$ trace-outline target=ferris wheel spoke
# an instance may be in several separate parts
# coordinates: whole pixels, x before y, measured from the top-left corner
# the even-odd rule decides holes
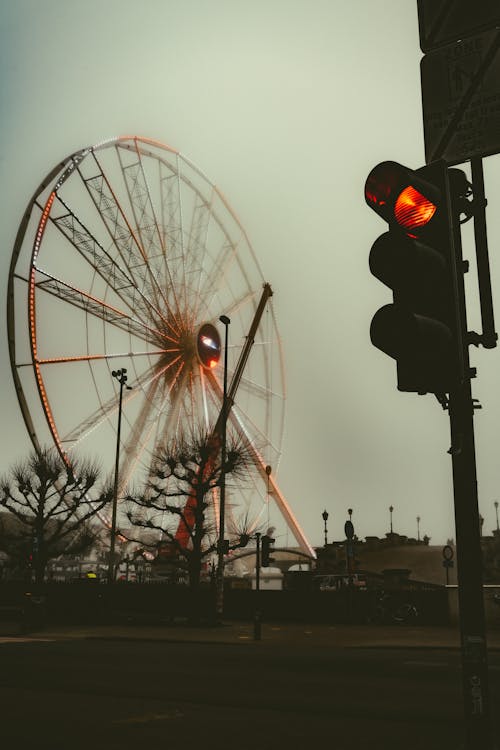
[[[157,396],[160,385],[159,380],[155,379],[149,385],[144,397],[140,411],[132,425],[127,439],[122,448],[123,459],[120,470],[118,495],[122,496],[125,488],[128,484],[136,466],[142,463],[143,454],[149,455],[148,446],[151,434],[157,428],[156,406]]]
[[[113,397],[106,402],[100,405],[97,409],[87,416],[84,420],[74,427],[61,438],[61,443],[67,447],[68,451],[74,450],[77,445],[81,443],[87,438],[105,422],[111,418],[118,410],[118,403],[116,397]],[[137,393],[132,393],[123,397],[123,406],[132,399],[137,397]]]
[[[161,350],[159,351],[148,351],[140,352],[136,351],[128,352],[118,352],[111,354],[91,354],[71,356],[65,356],[45,358],[36,356],[35,361],[39,365],[61,364],[75,362],[89,362],[101,360],[123,359],[125,357],[133,359],[135,357],[150,357],[153,355],[161,355],[171,350]]]
[[[144,463],[141,458],[145,455],[148,459],[147,471],[150,473],[157,456],[175,430],[181,413],[183,392],[185,394],[185,377],[181,379],[182,363],[178,368],[172,382],[179,383],[176,390],[176,396],[172,399],[173,383],[166,389],[164,381],[161,389],[157,378],[151,383],[138,416],[132,425],[129,436],[123,449],[124,461],[120,471],[119,490],[119,496],[123,495],[124,490],[139,463]]]
[[[166,325],[175,327],[178,322],[176,313],[168,304],[164,297],[139,240],[113,190],[94,152],[93,157],[98,173],[86,178],[79,167],[78,171],[119,255],[135,285],[142,294],[153,299],[156,312],[160,315]],[[164,301],[167,307],[167,318],[161,310],[160,299]]]
[[[228,277],[232,263],[236,260],[237,244],[233,242],[227,236],[227,242],[223,244],[216,256],[212,261],[211,269],[206,273],[201,287],[199,293],[199,298],[204,301],[209,308],[212,300],[219,291],[222,288],[228,284]]]
[[[269,456],[279,456],[279,447],[273,444],[269,435],[260,428],[253,420],[249,419],[247,415],[243,415],[238,409],[237,407],[234,407],[235,419],[240,428],[245,430],[247,437],[250,436],[254,444],[259,446],[259,451],[262,453],[266,452]]]
[[[207,274],[207,268],[213,263],[213,259],[209,257],[208,248],[208,234],[211,221],[213,221],[214,201],[216,197],[216,191],[212,186],[212,191],[208,200],[203,201],[204,209],[200,222],[196,229],[194,252],[199,259],[201,271],[198,275],[198,281],[195,298],[196,302],[195,311],[196,309],[195,317],[198,317],[202,302],[204,302],[202,291],[204,284],[204,280]]]
[[[195,396],[195,387],[193,381],[193,375],[186,367],[183,372],[179,374],[177,386],[170,389],[170,410],[165,422],[163,432],[163,439],[166,441],[173,436],[182,434],[186,435],[194,432],[197,426]]]
[[[45,271],[37,267],[36,270],[38,275],[44,277],[39,281],[35,282],[36,289],[47,293],[63,302],[67,303],[86,312],[110,325],[123,330],[146,342],[156,343],[160,340],[167,340],[176,344],[176,340],[136,318],[102,300],[95,297],[82,290],[68,284]]]
[[[273,476],[267,472],[267,465],[261,453],[256,446],[256,442],[247,430],[241,419],[233,409],[229,416],[231,422],[239,432],[240,436],[245,442],[249,451],[252,455],[254,464],[262,478],[262,481],[267,483],[269,488],[269,493],[278,507],[294,536],[299,546],[304,552],[312,557],[316,557],[314,551],[303,533],[297,520],[285,498],[281,492]]]
[[[269,433],[264,431],[252,420],[247,415],[243,415],[238,409],[237,404],[233,404],[228,416],[228,420],[235,424],[240,435],[245,434],[245,442],[251,439],[255,445],[258,445],[260,451],[271,451],[274,456],[279,456],[279,447],[271,443]],[[223,392],[219,383],[213,375],[209,374],[208,380],[210,384],[214,402],[222,409],[223,399]],[[268,425],[263,426],[268,428]]]
[[[178,155],[176,155],[176,164],[172,165],[162,158],[159,163],[159,183],[163,242],[165,249],[165,258],[167,266],[167,274],[173,288],[183,289],[183,269],[184,263],[182,225],[182,213],[180,187],[179,164]]]
[[[133,214],[136,229],[145,255],[153,269],[158,271],[158,266],[156,262],[159,256],[163,260],[165,250],[149,189],[139,149],[136,142],[134,150],[125,144],[117,144],[118,157],[126,185],[130,204]],[[135,158],[128,163],[124,162],[124,154],[133,153]]]
[[[151,301],[137,286],[129,270],[125,271],[106,251],[91,232],[78,218],[69,205],[58,193],[56,197],[58,202],[64,209],[64,213],[57,216],[51,216],[51,221],[76,250],[79,254],[129,308],[136,314],[148,321],[152,320],[160,320],[161,314]]]
[[[262,289],[250,289],[247,291],[245,290],[242,294],[230,301],[225,308],[225,313],[230,317],[243,310],[247,307],[250,309],[253,315],[259,299]],[[213,296],[215,296],[218,290],[213,290]],[[213,305],[211,301],[209,305]]]
[[[266,386],[249,379],[242,376],[240,383],[240,388],[250,394],[258,397],[261,399],[274,398],[282,400],[284,399],[283,395]]]
[[[139,147],[138,141],[134,138],[134,146],[124,143],[117,143],[117,150],[123,175],[126,183],[129,199],[138,233],[144,250],[155,277],[163,282],[160,288],[164,302],[168,305],[165,290],[173,297],[175,310],[179,313],[180,307],[176,288],[172,276],[166,253],[166,245],[163,233],[161,230],[145,170],[144,158],[152,156],[151,151]],[[135,154],[135,159],[131,163],[125,164],[122,156],[123,152]]]
[[[215,425],[223,406],[223,392],[216,379],[213,373],[210,371],[202,375],[203,413],[205,421],[205,430],[215,429]],[[214,422],[210,424],[210,415],[214,415]]]
[[[188,236],[185,251],[185,291],[191,293],[191,299],[186,299],[185,305],[192,309],[192,318],[196,319],[198,315],[200,287],[202,277],[207,235],[211,212],[211,203],[197,194],[195,206],[193,210],[191,224],[188,231]]]
[[[146,395],[139,415],[134,421],[127,441],[123,449],[125,457],[123,465],[120,471],[119,496],[123,495],[124,490],[139,463],[142,463],[146,471],[150,473],[153,465],[161,449],[165,448],[172,435],[178,434],[178,426],[181,419],[185,415],[185,399],[189,392],[188,383],[189,377],[182,364],[178,368],[168,389],[164,383],[160,389],[158,379]],[[141,459],[144,455],[148,458],[147,467]]]
[[[84,440],[107,420],[109,420],[118,410],[118,401],[115,395],[105,402],[101,402],[98,408],[92,412],[83,420],[64,435],[61,439],[61,443],[67,445],[72,449]],[[159,380],[165,373],[168,368],[164,366],[159,367],[157,362],[140,375],[134,383],[132,390],[124,393],[122,406],[125,408],[128,403],[138,398],[145,388],[149,388],[152,383]]]

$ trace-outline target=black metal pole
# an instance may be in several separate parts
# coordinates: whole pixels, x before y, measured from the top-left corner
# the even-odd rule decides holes
[[[481,344],[486,348],[494,348],[497,344],[497,336],[495,329],[490,270],[487,239],[486,208],[487,203],[485,198],[483,165],[481,157],[472,157],[471,162],[471,171],[473,187],[474,222],[474,230],[476,250],[476,256],[482,326]]]
[[[231,320],[226,316],[222,315],[219,320],[225,325],[224,365],[223,380],[223,406],[222,410],[223,414],[221,429],[221,475],[219,509],[219,529],[218,552],[217,578],[216,595],[216,613],[218,618],[222,618],[223,614],[224,584],[224,552],[225,516],[226,465],[227,439],[227,419],[228,415],[227,382],[228,346],[228,328]]]
[[[258,531],[256,534],[256,588],[255,599],[254,622],[254,640],[261,640],[261,622],[260,599],[260,569],[261,565],[260,546],[260,541],[261,535]]]
[[[113,497],[112,516],[110,535],[110,546],[108,570],[108,584],[114,583],[115,577],[115,565],[114,561],[115,551],[116,525],[117,511],[119,472],[120,442],[121,436],[122,407],[123,395],[123,390],[127,380],[126,368],[112,372],[112,376],[116,378],[120,385],[118,415],[117,440],[116,445],[115,468]]]
[[[470,338],[468,334],[463,263],[460,226],[458,222],[457,206],[453,205],[449,185],[447,185],[447,198],[449,213],[457,217],[450,229],[454,250],[454,291],[457,338],[456,360],[458,376],[456,386],[450,390],[448,407],[450,419],[451,445],[455,519],[459,614],[461,645],[466,750],[492,749],[485,620],[483,594],[482,567],[474,430],[474,402],[472,396],[471,379],[476,373],[470,368],[469,349]],[[487,331],[493,324],[492,315],[489,323],[482,318]]]
[[[327,523],[329,516],[329,515],[325,508],[322,514],[322,516],[324,523],[324,544],[325,548],[326,548],[328,544],[327,539],[327,533],[328,535],[327,527]]]
[[[471,393],[470,380],[466,380],[450,397],[449,407],[452,445],[451,449],[453,470],[459,610],[462,656],[462,669],[465,715],[466,749],[491,748],[491,737],[487,653],[482,574],[482,566],[473,421],[473,405]]]
[[[349,520],[344,524],[344,529],[346,536],[346,570],[348,578],[348,619],[349,623],[352,623],[353,615],[353,588],[352,565],[354,557],[354,527],[352,521],[352,509],[348,508]]]

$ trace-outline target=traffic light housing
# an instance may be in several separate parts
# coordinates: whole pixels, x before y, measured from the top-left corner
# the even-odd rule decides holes
[[[274,551],[274,547],[275,539],[270,537],[269,535],[264,535],[261,540],[262,544],[262,550],[261,563],[262,567],[269,567],[275,560],[271,555]]]
[[[450,392],[463,377],[463,339],[461,307],[463,288],[459,224],[460,202],[468,188],[465,173],[455,169],[450,170],[444,161],[434,162],[414,171],[390,160],[379,164],[370,172],[365,185],[365,198],[368,205],[388,223],[388,231],[377,239],[371,249],[369,262],[371,273],[393,291],[393,302],[378,310],[371,323],[370,335],[373,345],[397,361],[397,389],[408,392],[444,394]]]

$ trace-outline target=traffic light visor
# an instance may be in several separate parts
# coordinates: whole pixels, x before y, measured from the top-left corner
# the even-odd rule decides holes
[[[437,209],[437,204],[428,194],[434,192],[426,186],[416,173],[395,162],[387,161],[379,164],[370,172],[365,185],[365,197],[367,204],[386,221],[390,224],[395,222],[405,230],[410,233],[428,224],[433,217]]]

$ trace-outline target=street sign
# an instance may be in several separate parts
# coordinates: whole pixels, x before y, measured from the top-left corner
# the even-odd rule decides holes
[[[454,552],[452,547],[449,545],[445,545],[443,548],[442,552],[444,560],[448,561],[452,560],[454,556]]]
[[[424,56],[421,62],[421,79],[426,162],[443,159],[449,164],[458,164],[475,157],[481,157],[500,153],[500,29],[493,29],[437,49]]]
[[[473,3],[469,0],[418,0],[418,8],[420,39],[420,44],[422,51],[427,52],[436,48],[500,25],[500,5],[498,0],[477,0]]]

